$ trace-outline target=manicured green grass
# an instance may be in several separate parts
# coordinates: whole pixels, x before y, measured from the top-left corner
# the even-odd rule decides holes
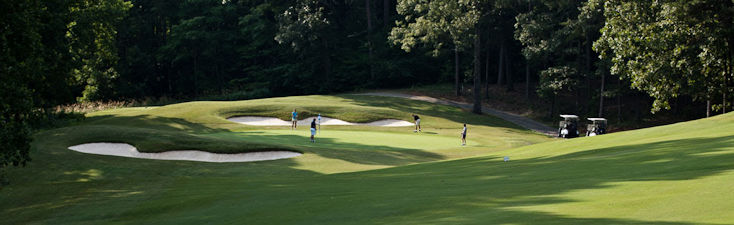
[[[91,114],[89,120],[78,126],[39,133],[33,145],[33,162],[26,167],[8,170],[13,184],[0,190],[0,223],[5,224],[729,224],[734,223],[734,191],[734,114],[665,126],[579,139],[551,141],[490,117],[472,115],[454,108],[392,98],[353,96],[304,96],[241,102],[194,102],[155,108],[122,109]],[[125,128],[152,135],[183,134],[199,138],[202,148],[220,146],[209,141],[274,147],[304,152],[303,156],[282,160],[247,163],[212,163],[146,160],[84,154],[65,150],[68,144],[86,140],[81,131],[95,126]],[[412,134],[411,128],[329,127],[322,132],[316,144],[308,143],[305,128],[294,131],[280,127],[251,127],[226,122],[221,115],[248,114],[247,106],[272,104],[287,110],[299,103],[315,107],[322,105],[354,109],[396,111],[405,115],[414,112],[424,115],[424,134]],[[469,147],[458,147],[459,123],[470,122]],[[151,139],[139,142],[153,149],[158,145]],[[501,161],[504,156],[510,156],[510,162]],[[235,151],[242,150],[234,147],[221,147]]]

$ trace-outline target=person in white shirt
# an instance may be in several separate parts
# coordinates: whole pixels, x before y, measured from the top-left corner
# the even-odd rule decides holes
[[[417,115],[415,114],[411,115],[413,116],[415,123],[415,128],[414,132],[422,132],[421,130],[420,121],[420,117]]]
[[[461,134],[461,138],[462,146],[465,146],[466,144],[466,137],[467,129],[466,124],[462,125],[464,126],[462,131]]]
[[[322,118],[320,113],[319,112],[317,119],[318,131],[320,134],[321,126],[320,128]]]

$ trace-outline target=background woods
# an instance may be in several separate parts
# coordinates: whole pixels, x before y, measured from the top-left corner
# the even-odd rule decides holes
[[[5,0],[0,3],[0,86],[2,137],[2,166],[23,163],[27,157],[30,129],[35,118],[49,117],[51,107],[77,102],[155,98],[232,100],[291,95],[330,93],[379,88],[397,88],[450,82],[453,87],[451,93],[474,101],[476,113],[480,105],[500,101],[520,101],[549,119],[560,113],[610,117],[622,121],[649,118],[651,111],[672,110],[678,118],[688,119],[731,110],[732,66],[734,47],[734,2],[729,0],[661,1],[592,0],[588,1],[500,0],[199,0],[173,1],[132,0]],[[503,93],[517,93],[522,99],[503,99]]]

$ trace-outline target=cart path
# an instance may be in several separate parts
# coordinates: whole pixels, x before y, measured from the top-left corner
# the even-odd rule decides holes
[[[557,135],[557,130],[538,122],[523,116],[490,108],[482,104],[482,113],[495,116],[530,130],[543,134],[554,137]],[[374,96],[395,97],[428,102],[458,107],[466,109],[472,109],[473,104],[469,103],[439,99],[427,96],[421,96],[392,92],[371,92],[367,93],[362,93],[357,95],[369,95]]]

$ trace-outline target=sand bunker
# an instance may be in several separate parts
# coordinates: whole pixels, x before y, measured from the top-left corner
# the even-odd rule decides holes
[[[124,143],[89,143],[69,147],[69,149],[79,152],[93,154],[118,156],[135,158],[139,158],[161,160],[179,160],[209,162],[246,162],[272,160],[296,157],[302,155],[302,153],[286,151],[278,151],[256,152],[228,154],[220,154],[194,150],[169,151],[158,153],[144,153],[138,152],[134,146]]]
[[[322,116],[321,125],[360,125],[371,126],[392,127],[396,127],[413,126],[414,124],[410,122],[401,120],[391,119],[381,120],[368,123],[353,123],[337,119],[325,117]],[[292,121],[286,121],[276,118],[267,117],[245,116],[240,117],[233,117],[226,119],[230,121],[247,125],[258,126],[290,126]],[[298,121],[297,124],[301,126],[308,126],[315,117],[310,117]]]

